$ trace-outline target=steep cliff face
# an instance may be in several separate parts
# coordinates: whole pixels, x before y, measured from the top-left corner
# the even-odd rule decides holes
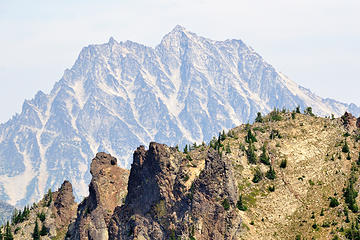
[[[225,158],[221,158],[216,151],[203,149],[197,156],[187,157],[175,148],[171,148],[161,144],[151,143],[147,152],[142,145],[134,152],[134,160],[131,170],[128,187],[128,194],[124,205],[116,208],[109,229],[109,239],[161,239],[194,237],[198,239],[230,239],[236,235],[241,221],[236,209],[237,189],[230,162]],[[223,200],[229,204],[229,210],[222,205]]]
[[[122,205],[123,200],[126,194],[126,189],[129,171],[121,168],[117,166],[117,159],[106,153],[98,153],[91,163],[91,169],[92,179],[89,188],[89,195],[79,206],[76,220],[69,228],[67,236],[68,239],[87,239],[102,240],[108,239],[108,225],[111,217],[116,206]]]
[[[72,184],[68,181],[64,181],[59,190],[53,194],[54,201],[52,209],[53,214],[55,217],[55,224],[57,229],[60,229],[67,228],[71,221],[75,219],[76,214],[77,204],[74,197],[73,192]]]

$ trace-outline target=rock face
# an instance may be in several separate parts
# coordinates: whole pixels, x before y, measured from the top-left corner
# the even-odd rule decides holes
[[[345,127],[348,131],[354,131],[360,128],[360,116],[358,119],[351,114],[352,113],[345,112],[345,113],[341,118]]]
[[[91,163],[91,169],[92,179],[89,188],[89,196],[79,205],[76,222],[70,226],[67,238],[70,239],[84,239],[103,240],[108,239],[108,225],[111,217],[116,206],[122,205],[123,199],[126,193],[127,179],[129,174],[128,170],[123,169],[117,166],[117,159],[106,153],[98,153]]]
[[[54,199],[53,208],[53,213],[56,217],[55,216],[56,222],[56,227],[59,229],[66,227],[70,224],[71,220],[75,219],[76,215],[77,204],[74,197],[73,193],[73,189],[71,183],[68,181],[64,181],[64,182],[61,186],[58,191],[53,194]]]
[[[229,129],[255,118],[257,112],[267,113],[275,107],[293,109],[299,104],[303,110],[305,106],[311,106],[316,114],[328,115],[333,114],[340,116],[347,110],[360,115],[360,108],[352,104],[345,104],[329,99],[323,99],[295,83],[279,72],[252,49],[240,40],[215,41],[197,35],[177,25],[154,49],[131,41],[119,42],[112,39],[107,43],[87,46],[81,52],[72,68],[67,70],[48,95],[40,91],[33,99],[25,101],[21,112],[5,123],[0,125],[0,199],[12,205],[23,206],[39,200],[49,188],[56,189],[66,178],[73,184],[75,197],[80,202],[88,193],[88,184],[92,178],[89,172],[90,159],[98,152],[107,152],[118,158],[119,165],[126,168],[131,166],[133,149],[140,145],[153,141],[182,146],[189,143],[207,141],[223,129]]]
[[[128,185],[128,194],[124,205],[116,208],[109,229],[109,239],[168,239],[172,237],[184,239],[191,236],[197,239],[232,239],[236,236],[241,220],[235,205],[237,197],[237,187],[233,176],[231,164],[225,158],[221,158],[215,150],[209,150],[205,155],[204,164],[197,162],[198,166],[193,165],[193,169],[200,168],[199,176],[192,177],[188,167],[188,162],[183,155],[174,148],[170,148],[165,145],[155,143],[151,143],[147,152],[142,145],[135,152]],[[221,203],[226,200],[230,206],[230,210],[225,210]]]

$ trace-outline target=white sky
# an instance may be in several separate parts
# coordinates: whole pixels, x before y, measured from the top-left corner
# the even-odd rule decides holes
[[[301,85],[310,89],[322,97],[329,97],[346,102],[352,102],[360,105],[359,91],[360,87],[359,71],[360,67],[360,0],[354,0],[202,0],[131,0],[97,1],[91,0],[63,1],[33,0],[35,1],[0,0],[0,122],[5,122],[16,112],[20,112],[23,100],[32,98],[39,89],[48,93],[55,82],[61,78],[65,68],[71,68],[83,46],[91,44],[107,42],[111,35],[118,41],[132,40],[150,46],[156,46],[164,35],[178,24],[199,35],[216,40],[240,39],[253,48],[277,69]]]

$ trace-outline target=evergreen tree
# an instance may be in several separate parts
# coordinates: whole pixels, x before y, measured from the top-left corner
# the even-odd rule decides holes
[[[9,226],[9,222],[7,222],[5,229],[5,231],[4,240],[12,240],[14,239],[13,236],[10,225]]]
[[[245,141],[248,143],[252,142],[251,143],[257,142],[257,140],[255,136],[253,134],[251,130],[252,129],[248,129],[248,132],[246,138],[245,136]]]
[[[312,113],[312,108],[311,107],[307,107],[304,112],[306,115],[314,116],[313,111]]]
[[[3,239],[2,226],[0,226],[0,240],[4,240]]]
[[[52,198],[52,192],[50,188],[48,191],[47,197],[48,203],[47,201],[47,206],[48,208],[51,204],[53,199]]]
[[[360,165],[360,151],[359,154],[357,161],[356,160],[357,165]]]
[[[44,223],[43,222],[42,227],[40,232],[40,236],[46,236],[48,233],[48,228],[46,228]]]
[[[188,152],[188,148],[187,143],[184,148],[184,151],[183,151],[186,155]]]
[[[342,152],[347,153],[349,152],[349,147],[345,138],[345,143],[343,147],[342,148]]]
[[[228,143],[226,147],[226,154],[232,153],[231,152],[231,150],[229,142]]]
[[[34,230],[32,235],[34,240],[40,240],[40,235],[39,231],[38,222],[36,218]]]
[[[347,160],[351,160],[351,157],[349,152],[348,151]]]
[[[286,168],[287,164],[287,160],[285,159],[283,159],[280,164],[280,168]]]
[[[252,180],[255,184],[256,183],[260,182],[263,178],[263,174],[260,169],[261,168],[256,167],[258,168],[255,168],[255,169],[254,175]]]
[[[266,174],[266,177],[271,180],[274,180],[276,178],[276,174],[275,171],[271,165],[270,166],[270,167]]]
[[[254,151],[254,147],[252,143],[250,141],[248,148],[246,152],[247,152],[248,163],[249,162],[251,164],[255,164],[257,163],[257,159]]]
[[[353,184],[354,186],[354,180],[350,179],[347,187],[345,188],[344,193],[345,202],[347,203],[349,209],[353,211],[354,213],[358,212],[358,207],[356,203],[356,197],[358,196],[358,192],[356,191],[355,190]]]
[[[257,116],[255,120],[255,122],[257,122],[262,123],[263,121],[263,120],[262,116],[260,112],[259,113],[258,111]]]
[[[226,138],[227,137],[224,130],[223,131],[221,135],[221,141],[224,141]]]
[[[292,119],[295,119],[296,118],[296,114],[297,113],[293,112],[291,114]]]
[[[301,113],[300,110],[300,106],[297,106],[296,109],[296,113]]]
[[[269,159],[270,159],[266,151],[266,146],[264,142],[264,145],[262,147],[262,154],[260,156],[260,162],[266,165],[270,165],[270,163]]]

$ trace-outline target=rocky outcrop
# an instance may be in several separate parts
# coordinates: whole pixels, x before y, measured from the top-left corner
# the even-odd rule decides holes
[[[58,191],[53,194],[54,200],[52,211],[55,216],[56,222],[56,228],[61,229],[68,226],[70,223],[76,216],[77,202],[76,204],[75,199],[73,193],[73,189],[71,183],[68,181],[64,181],[64,182],[61,186]]]
[[[39,203],[34,203],[31,208],[25,208],[24,210],[18,211],[16,219],[14,218],[12,223],[14,231],[14,240],[33,239],[33,235],[35,224],[37,221],[39,229],[46,230],[41,239],[64,239],[68,228],[69,224],[74,221],[76,217],[77,203],[74,201],[73,188],[69,181],[64,181],[59,189],[54,192],[49,191]]]
[[[360,118],[358,118],[358,119],[351,114],[352,113],[345,112],[345,113],[341,118],[345,127],[348,131],[353,131],[358,129],[359,127],[360,129]]]
[[[89,188],[89,195],[79,206],[75,223],[69,226],[69,230],[67,235],[67,239],[92,239],[97,240],[108,239],[108,225],[111,217],[116,206],[122,205],[123,200],[126,194],[126,189],[129,172],[128,171],[117,166],[117,159],[106,153],[98,153],[92,161],[90,171],[92,175],[92,179]]]
[[[238,194],[232,171],[232,166],[225,158],[221,158],[215,150],[209,150],[205,155],[205,164],[199,175],[192,179],[188,177],[190,167],[196,169],[201,164],[189,166],[189,162],[183,153],[178,152],[176,148],[172,148],[161,144],[151,143],[147,152],[144,146],[139,147],[135,152],[128,185],[128,194],[124,205],[116,208],[109,228],[109,239],[162,239],[195,237],[197,239],[232,239],[237,233],[241,220],[235,205]],[[230,207],[225,209],[222,205],[226,201]]]

